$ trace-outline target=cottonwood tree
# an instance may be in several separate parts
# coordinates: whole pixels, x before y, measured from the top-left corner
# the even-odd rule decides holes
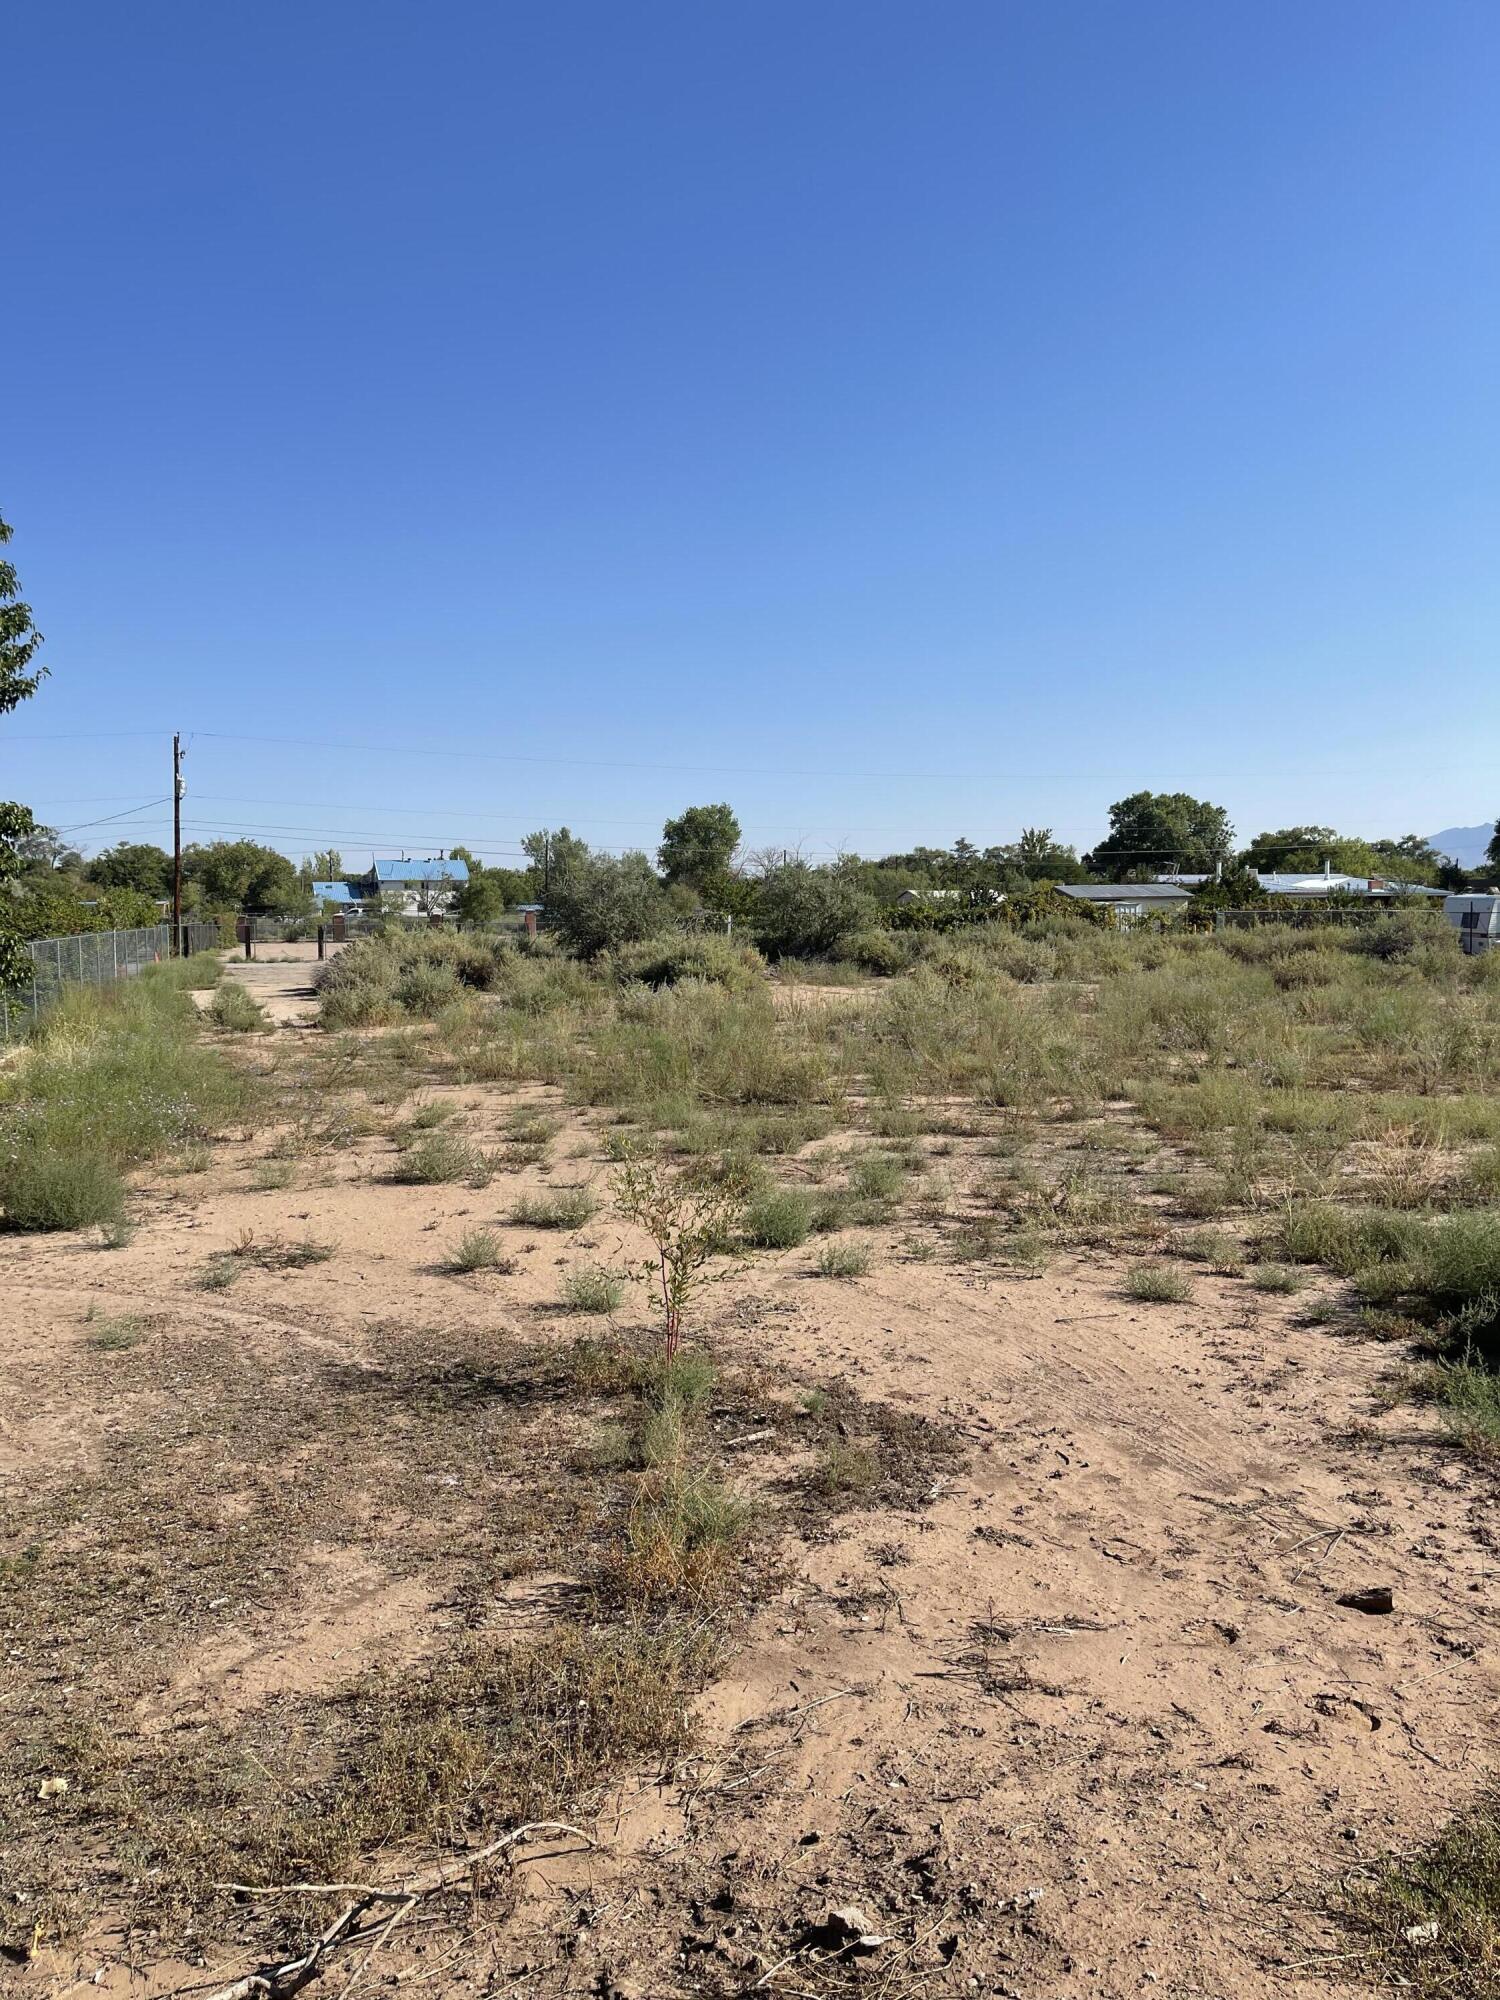
[[[121,842],[97,856],[87,867],[86,874],[91,882],[107,889],[129,889],[155,899],[162,899],[171,893],[172,860],[161,847],[148,843]]]
[[[243,910],[251,913],[270,914],[299,911],[307,902],[292,861],[278,851],[245,839],[188,846],[183,855],[184,878],[193,886],[202,904],[208,908]]]
[[[1230,853],[1234,832],[1225,809],[1183,793],[1159,794],[1143,790],[1113,804],[1109,810],[1111,833],[1084,859],[1085,865],[1115,882],[1176,869],[1186,872],[1209,872]]]
[[[685,885],[703,894],[729,876],[740,840],[740,823],[728,803],[687,807],[678,817],[666,821],[657,859],[668,886]]]
[[[548,886],[555,887],[590,859],[588,844],[564,826],[557,829],[540,829],[524,837],[521,845],[530,862],[534,888],[539,892]]]

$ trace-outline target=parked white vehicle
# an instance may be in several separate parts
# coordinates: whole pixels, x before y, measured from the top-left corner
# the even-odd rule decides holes
[[[1462,948],[1469,955],[1500,946],[1500,894],[1455,894],[1445,897],[1444,910],[1446,918],[1459,929]]]

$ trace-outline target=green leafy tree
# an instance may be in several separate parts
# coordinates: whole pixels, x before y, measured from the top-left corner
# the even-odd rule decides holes
[[[1500,871],[1500,820],[1496,820],[1492,837],[1486,849],[1485,861],[1488,868],[1493,871]]]
[[[702,894],[729,877],[740,840],[740,824],[728,803],[688,807],[677,817],[666,821],[657,858],[668,886],[684,884]]]
[[[87,865],[86,874],[89,881],[105,889],[127,889],[152,898],[164,898],[172,892],[172,859],[161,847],[148,843],[122,842],[97,856]]]
[[[1193,891],[1192,906],[1198,909],[1236,909],[1257,907],[1269,903],[1270,897],[1259,881],[1257,871],[1237,862],[1225,866],[1219,876],[1208,879]]]
[[[521,844],[531,864],[532,889],[539,897],[548,883],[555,888],[590,859],[588,844],[564,826],[557,829],[541,829],[526,836]]]
[[[295,914],[306,908],[307,898],[291,861],[277,851],[246,839],[189,846],[183,853],[184,878],[192,885],[198,904],[211,910],[239,910],[254,914]]]
[[[336,849],[317,851],[312,858],[314,879],[322,881],[335,881],[344,875],[344,866],[341,852]]]
[[[0,554],[0,714],[7,713],[35,693],[48,668],[32,665],[44,639],[34,626],[30,605],[20,599],[20,584],[14,564]],[[11,541],[13,531],[0,515],[0,549]]]
[[[985,850],[985,859],[995,871],[998,886],[1009,889],[1033,880],[1072,883],[1085,881],[1087,874],[1073,847],[1056,842],[1051,828],[1024,828],[1017,842]]]
[[[669,915],[662,885],[645,853],[634,852],[618,857],[597,854],[569,868],[560,880],[555,876],[547,907],[549,925],[573,951],[586,958],[653,935],[662,929]]]
[[[0,553],[0,715],[7,714],[35,693],[48,669],[32,665],[43,640],[34,626],[30,606],[21,600],[19,579],[14,565]],[[28,863],[26,844],[45,831],[38,827],[29,809],[17,803],[0,801],[0,883],[16,881]],[[14,924],[0,914],[0,989],[15,986],[29,975],[31,961]],[[0,552],[13,538],[11,528],[0,515]]]
[[[1120,881],[1178,870],[1185,872],[1208,872],[1230,852],[1234,832],[1224,809],[1185,793],[1161,794],[1141,791],[1113,804],[1109,811],[1111,832],[1084,860],[1087,867],[1111,880]]]
[[[530,879],[527,873],[519,870],[489,867],[464,845],[454,845],[449,850],[450,857],[465,864],[469,878],[455,893],[453,909],[460,921],[477,924],[490,923],[499,919],[506,910],[530,899]]]

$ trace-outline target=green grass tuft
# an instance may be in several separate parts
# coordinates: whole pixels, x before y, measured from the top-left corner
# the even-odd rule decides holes
[[[1128,1297],[1144,1303],[1178,1304],[1189,1302],[1193,1296],[1191,1282],[1183,1273],[1167,1265],[1141,1263],[1132,1266],[1126,1274],[1125,1287]]]
[[[757,1195],[747,1204],[744,1215],[743,1233],[747,1242],[760,1248],[783,1249],[795,1247],[805,1242],[812,1227],[814,1216],[814,1202],[804,1190],[785,1187],[772,1187]]]
[[[599,1200],[586,1185],[576,1185],[520,1196],[512,1211],[512,1222],[525,1227],[572,1231],[582,1227],[598,1212]]]
[[[562,1284],[563,1301],[572,1311],[594,1315],[610,1315],[618,1309],[625,1295],[626,1281],[620,1273],[598,1265],[580,1265],[565,1273]]]

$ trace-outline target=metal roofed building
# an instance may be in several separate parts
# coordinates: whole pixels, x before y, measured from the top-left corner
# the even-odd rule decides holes
[[[331,882],[314,882],[313,895],[321,901],[349,909],[382,909],[403,915],[433,918],[450,915],[458,889],[469,882],[466,862],[441,855],[435,858],[408,858],[376,859],[367,872]]]
[[[1056,893],[1061,897],[1107,909],[1117,922],[1127,925],[1148,916],[1169,915],[1186,908],[1191,900],[1191,889],[1174,882],[1149,882],[1144,883],[1094,884],[1055,884]]]

